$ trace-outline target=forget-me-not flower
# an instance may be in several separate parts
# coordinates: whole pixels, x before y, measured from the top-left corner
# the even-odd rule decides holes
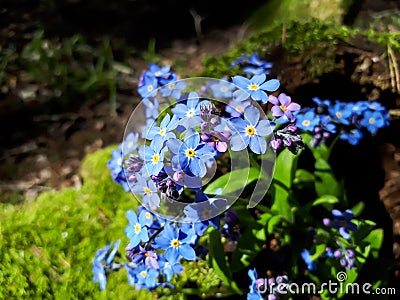
[[[173,165],[178,166],[180,170],[184,170],[189,169],[193,175],[203,177],[206,173],[206,160],[214,156],[214,149],[211,147],[200,141],[200,135],[190,127],[187,131],[183,142],[177,139],[171,139],[167,141],[167,146],[174,155],[172,158]]]
[[[268,96],[268,101],[275,105],[271,108],[271,112],[274,117],[277,117],[286,116],[289,121],[292,122],[296,119],[295,118],[292,112],[300,109],[300,105],[291,101],[291,97],[290,97],[283,93],[281,93],[278,97],[278,98],[272,95]]]
[[[138,91],[140,95],[144,98],[146,97],[150,97],[155,96],[158,85],[157,79],[151,76],[149,76],[145,75],[143,79],[143,85],[138,88]]]
[[[316,125],[318,125],[320,120],[319,116],[317,116],[313,110],[310,110],[303,114],[296,114],[296,125],[300,128],[306,131],[313,132]]]
[[[182,89],[183,91],[186,87],[186,82],[184,81],[175,81],[177,82],[172,82],[168,83],[161,87],[160,92],[161,96],[166,97],[170,96],[177,100],[181,97]]]
[[[267,146],[266,140],[261,137],[269,135],[272,131],[268,120],[260,120],[260,112],[255,106],[250,106],[245,109],[244,115],[244,119],[238,117],[230,118],[227,124],[233,131],[233,135],[230,141],[231,149],[234,151],[239,151],[245,149],[249,145],[252,151],[257,154],[261,154],[265,153]]]
[[[381,112],[379,111],[372,111],[366,110],[363,115],[363,119],[360,121],[360,125],[367,128],[367,129],[370,133],[375,134],[379,128],[381,128],[385,126],[385,121],[383,116]]]
[[[164,165],[163,161],[166,150],[166,148],[163,148],[164,144],[164,138],[160,135],[156,135],[152,141],[151,140],[150,146],[144,145],[140,146],[138,150],[139,158],[143,159],[144,163],[142,169],[141,168],[142,174],[146,177],[153,175],[158,175]]]
[[[146,108],[145,110],[146,118],[150,118],[155,119],[158,117],[159,113],[159,104],[156,98],[149,97],[142,100],[142,101]]]
[[[234,84],[240,88],[233,93],[234,101],[241,101],[245,100],[250,97],[254,100],[259,101],[262,103],[266,103],[268,99],[268,95],[265,91],[271,92],[275,91],[279,88],[280,84],[279,80],[275,79],[272,79],[265,82],[266,78],[266,74],[254,75],[250,80],[242,76],[234,76],[232,79]]]
[[[162,140],[167,140],[171,138],[175,138],[175,134],[172,132],[178,125],[178,117],[175,115],[173,115],[172,120],[169,114],[167,113],[162,120],[159,126],[158,127],[156,121],[154,121],[143,137],[149,140],[153,140],[153,139],[156,135],[160,135],[164,139]]]
[[[129,225],[125,228],[125,232],[128,238],[130,238],[130,242],[129,247],[132,248],[136,247],[141,241],[146,243],[149,239],[147,228],[145,225],[140,223],[135,212],[133,210],[129,210],[126,212],[126,216],[129,222]]]
[[[142,176],[138,173],[135,174],[136,178],[136,181],[132,188],[132,193],[137,194],[143,194],[142,201],[145,207],[150,209],[153,210],[160,206],[160,200],[159,196],[157,192],[157,188],[153,180],[149,179],[148,181]]]

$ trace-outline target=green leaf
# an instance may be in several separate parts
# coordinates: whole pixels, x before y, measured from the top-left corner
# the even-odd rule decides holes
[[[316,250],[314,254],[310,256],[310,260],[314,261],[315,260],[320,257],[324,252],[325,254],[326,248],[326,244],[319,244],[315,246]]]
[[[314,206],[326,204],[335,204],[339,202],[338,198],[334,196],[327,194],[325,195],[323,195],[315,200],[314,201],[312,204],[312,206]]]
[[[294,178],[299,154],[294,155],[286,148],[276,157],[276,165],[274,175],[274,180],[278,181],[290,190],[290,188]]]
[[[315,180],[315,176],[310,172],[308,170],[302,169],[297,169],[295,173],[295,177],[293,183],[297,183],[295,184],[302,183],[309,183],[314,181]]]
[[[328,194],[338,197],[342,196],[342,187],[336,179],[331,168],[329,164],[326,160],[322,159],[317,159],[315,163],[315,172],[314,172],[316,180],[315,181],[315,188],[318,196],[322,196]]]
[[[280,184],[275,182],[274,185],[274,202],[272,206],[271,207],[271,211],[272,211],[285,217],[288,221],[293,222],[294,220],[294,214],[292,210],[292,208],[289,202],[289,196],[290,194],[287,188],[284,187]]]
[[[362,201],[360,201],[360,202],[351,208],[351,210],[353,213],[355,217],[357,217],[361,214],[365,207],[365,203]]]
[[[281,221],[281,217],[280,215],[276,215],[274,216],[269,219],[268,226],[268,233],[273,233],[275,226]]]
[[[221,187],[222,191],[221,194],[225,194],[224,195],[232,193],[246,186],[254,180],[258,179],[259,175],[259,169],[252,167],[243,169],[235,170],[224,175],[220,177],[208,185],[204,192],[208,194],[215,194]]]
[[[370,244],[371,248],[372,255],[374,258],[378,258],[379,254],[379,249],[381,248],[383,241],[384,234],[383,229],[379,228],[371,231],[369,235],[363,239],[364,242],[368,242]]]
[[[313,137],[311,134],[305,133],[307,134],[302,134],[302,137],[303,141],[308,147],[312,153],[315,159],[317,160],[319,159],[328,160],[328,159],[330,155],[330,149],[324,144],[323,143],[318,146],[320,147],[313,147],[311,144],[312,139],[313,141]]]

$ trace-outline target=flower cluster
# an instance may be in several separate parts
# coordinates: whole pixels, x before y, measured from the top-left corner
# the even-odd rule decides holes
[[[352,145],[357,145],[366,133],[376,134],[379,129],[388,125],[389,114],[385,107],[378,102],[361,101],[344,103],[340,101],[322,100],[314,96],[313,100],[317,107],[308,108],[304,108],[296,113],[296,125],[301,129],[308,132],[313,133],[314,137],[313,141],[313,145],[317,147],[320,143],[324,143],[332,134],[338,134],[340,139],[348,141]]]
[[[230,66],[231,67],[239,66],[242,70],[242,71],[251,76],[256,75],[264,74],[268,75],[270,72],[268,71],[272,68],[273,64],[269,62],[264,61],[260,58],[258,54],[254,53],[252,53],[249,57],[248,54],[244,54],[240,57],[234,60]]]
[[[270,300],[274,300],[278,299],[279,295],[287,293],[286,288],[287,284],[289,284],[289,280],[287,275],[265,278],[258,278],[256,269],[251,269],[248,271],[248,275],[251,280],[249,287],[249,292],[247,295],[247,300],[262,300],[266,299]]]

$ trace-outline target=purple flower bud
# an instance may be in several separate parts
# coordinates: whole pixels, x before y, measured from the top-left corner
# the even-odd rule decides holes
[[[275,285],[275,278],[269,278],[268,281],[268,285]]]
[[[341,258],[342,257],[342,253],[341,250],[337,249],[339,250],[334,251],[334,257],[337,258]]]
[[[292,144],[292,140],[287,138],[285,138],[284,140],[283,138],[283,142],[285,146],[290,147]]]
[[[135,180],[137,180],[135,175],[131,175],[130,177],[129,175],[128,181],[135,182],[137,181]]]
[[[281,139],[275,139],[271,141],[271,146],[274,150],[278,150],[280,148],[282,141]]]
[[[331,222],[332,221],[328,218],[324,218],[322,221],[325,226],[330,226]]]
[[[316,126],[314,130],[315,133],[317,133],[321,131],[321,127],[317,126]]]
[[[200,126],[201,128],[201,130],[206,130],[207,129],[209,125],[208,122],[202,122]]]
[[[353,258],[355,255],[354,251],[350,250],[347,250],[347,255],[349,258]]]
[[[212,119],[211,117],[210,123],[215,126],[216,124],[217,126],[220,122],[218,118],[217,117],[213,117]]]
[[[328,138],[330,135],[330,133],[328,132],[324,132],[323,135],[324,138]]]
[[[183,181],[184,177],[184,175],[182,171],[178,171],[173,174],[173,178],[174,180],[180,182],[178,181]]]
[[[347,265],[347,262],[346,257],[345,259],[344,257],[340,259],[340,264],[344,267],[348,266]]]
[[[166,183],[167,186],[170,187],[174,185],[174,182],[172,180],[168,179]]]
[[[265,283],[265,280],[261,278],[258,278],[255,283],[256,283],[257,288],[260,289],[262,288],[260,287],[263,287]]]
[[[297,126],[293,125],[289,125],[287,128],[287,130],[293,133],[297,131]]]
[[[317,133],[318,134],[315,134],[314,138],[316,139],[320,139],[321,138],[321,134]]]
[[[270,300],[276,300],[277,299],[276,295],[272,294],[269,294],[267,299]]]

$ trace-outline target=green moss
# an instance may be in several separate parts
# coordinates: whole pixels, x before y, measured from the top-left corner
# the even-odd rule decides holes
[[[357,35],[359,31],[330,21],[323,21],[316,19],[311,19],[306,22],[302,21],[292,21],[285,24],[278,22],[263,30],[250,36],[220,57],[214,56],[206,56],[204,61],[205,69],[202,75],[212,77],[221,77],[225,75],[235,75],[240,74],[239,68],[231,69],[229,66],[233,60],[239,57],[244,53],[258,53],[263,57],[268,56],[273,48],[278,46],[282,48],[285,52],[289,61],[293,58],[299,58],[306,62],[307,71],[310,77],[315,77],[332,70],[335,65],[335,47],[331,47],[342,41],[351,43],[351,37]],[[285,29],[284,42],[282,42],[283,29]]]
[[[124,229],[127,224],[125,213],[127,209],[135,209],[138,204],[131,194],[126,193],[119,185],[113,182],[106,164],[110,157],[113,146],[87,156],[80,167],[83,184],[81,190],[70,189],[43,193],[34,202],[17,205],[0,203],[0,291],[1,299],[151,299],[165,295],[164,299],[184,299],[183,288],[189,284],[196,286],[195,293],[204,293],[220,285],[220,281],[214,270],[210,269],[205,262],[186,264],[183,276],[177,276],[173,279],[176,290],[158,288],[157,293],[144,290],[137,291],[128,284],[126,270],[110,274],[107,280],[107,289],[101,293],[98,284],[92,283],[91,263],[97,249],[121,237],[122,245],[128,242],[124,234]]]
[[[152,298],[151,293],[145,291],[137,292],[127,283],[125,270],[110,276],[107,291],[103,293],[99,291],[98,285],[92,283],[91,261],[97,249],[119,238],[124,239],[123,229],[126,225],[125,211],[130,208],[135,208],[138,204],[116,184],[112,182],[106,163],[110,159],[111,147],[88,156],[82,165],[82,175],[84,183],[81,190],[67,189],[57,192],[49,192],[41,194],[34,202],[21,205],[1,204],[0,209],[0,294],[6,299],[122,299]]]

